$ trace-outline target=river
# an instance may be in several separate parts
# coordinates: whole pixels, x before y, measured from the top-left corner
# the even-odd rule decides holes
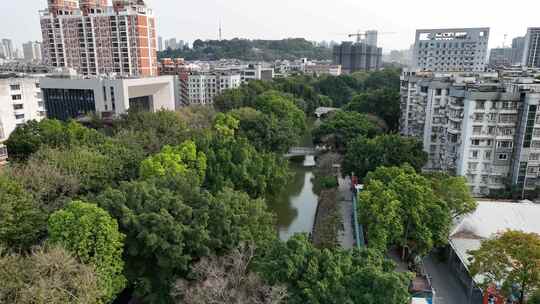
[[[313,226],[318,200],[318,196],[314,193],[312,180],[313,176],[313,167],[315,161],[313,156],[306,156],[302,162],[290,162],[290,167],[293,174],[288,184],[278,196],[269,201],[269,209],[274,212],[276,216],[277,228],[279,232],[280,239],[286,240],[296,233],[310,233]],[[312,147],[311,135],[309,131],[299,144],[308,147]],[[312,120],[308,125],[310,130],[314,124]]]

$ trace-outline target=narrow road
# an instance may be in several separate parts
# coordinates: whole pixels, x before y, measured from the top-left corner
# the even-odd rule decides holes
[[[338,189],[339,197],[339,203],[341,208],[343,224],[343,231],[340,232],[339,239],[340,244],[342,248],[347,249],[352,249],[354,246],[354,236],[352,220],[352,216],[353,212],[352,207],[352,194],[350,190],[350,180],[347,176],[347,178],[338,178],[339,185]]]
[[[426,273],[431,277],[432,284],[435,291],[435,304],[465,304],[469,303],[467,298],[466,291],[455,276],[451,272],[449,266],[445,263],[438,262],[436,257],[430,255],[424,259],[424,265]]]

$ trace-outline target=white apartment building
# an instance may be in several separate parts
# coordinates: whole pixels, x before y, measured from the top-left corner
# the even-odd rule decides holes
[[[22,74],[6,74],[0,76],[0,162],[4,162],[7,158],[7,150],[2,143],[9,138],[10,134],[15,130],[17,126],[22,125],[28,121],[33,120],[40,120],[46,116],[45,108],[42,99],[40,87],[40,78],[36,76],[29,76]]]
[[[412,69],[418,71],[449,72],[484,72],[486,63],[490,29],[488,28],[457,28],[455,29],[427,29],[417,30],[412,61]]]
[[[466,177],[474,195],[479,197],[492,195],[512,184],[521,187],[522,191],[533,190],[540,182],[539,176],[540,170],[540,81],[534,79],[535,73],[514,70],[500,71],[500,77],[497,73],[465,74],[451,73],[404,72],[401,81],[401,113],[400,128],[402,135],[415,137],[423,142],[424,149],[429,155],[428,162],[424,169],[430,171],[443,171]]]
[[[215,72],[201,73],[193,72],[188,75],[187,80],[187,86],[180,86],[185,87],[188,91],[187,94],[181,94],[189,97],[187,101],[182,103],[186,104],[197,104],[204,105],[213,103],[214,98],[222,92],[228,89],[238,88],[241,84],[241,77],[240,73]]]
[[[129,110],[157,111],[161,109],[174,111],[176,107],[175,102],[177,93],[174,76],[162,76],[158,77],[134,78],[117,79],[112,77],[80,78],[42,78],[41,87],[48,117],[66,121],[90,113],[96,113],[103,117],[114,117],[125,113]]]

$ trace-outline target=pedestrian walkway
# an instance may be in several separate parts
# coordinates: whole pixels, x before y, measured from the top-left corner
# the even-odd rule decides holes
[[[338,178],[339,186],[338,190],[339,196],[339,203],[341,208],[343,224],[342,230],[339,236],[339,241],[342,248],[347,249],[352,249],[354,246],[354,234],[352,220],[352,216],[353,212],[352,207],[352,194],[350,188],[350,180],[347,176],[347,178]]]

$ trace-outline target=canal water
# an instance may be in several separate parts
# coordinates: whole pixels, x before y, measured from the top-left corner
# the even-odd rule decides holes
[[[312,180],[313,176],[313,167],[315,164],[314,156],[308,155],[302,161],[294,162],[290,161],[290,167],[293,174],[288,184],[279,195],[268,201],[269,209],[275,213],[279,235],[282,240],[287,240],[296,233],[310,233],[313,226],[318,200],[318,196],[314,193]],[[300,144],[307,147],[312,147],[311,134],[306,134],[306,137],[302,140]]]

